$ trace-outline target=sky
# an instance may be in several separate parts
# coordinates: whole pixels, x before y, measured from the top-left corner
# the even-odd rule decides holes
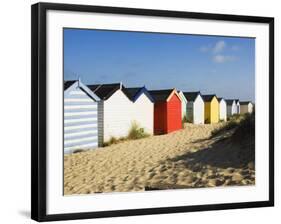
[[[237,98],[241,100],[248,100],[255,101],[255,39],[251,38],[178,34],[169,34],[119,31],[94,30],[78,29],[64,29],[64,80],[71,80],[80,78],[83,83],[88,84],[97,84],[121,82],[127,87],[139,87],[144,86],[148,89],[162,89],[173,88],[184,91],[201,91],[202,94],[215,94],[226,99]]]

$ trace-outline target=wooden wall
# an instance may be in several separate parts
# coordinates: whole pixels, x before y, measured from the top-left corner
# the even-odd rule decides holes
[[[167,103],[167,133],[177,130],[182,129],[182,126],[181,111],[182,113],[181,104],[182,106],[181,101],[178,96],[174,94],[171,98]]]
[[[82,90],[78,85],[74,85],[64,93],[64,153],[70,153],[78,149],[88,149],[98,147],[98,103],[94,100]]]

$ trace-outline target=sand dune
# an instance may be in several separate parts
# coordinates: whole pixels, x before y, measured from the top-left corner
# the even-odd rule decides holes
[[[235,147],[244,147],[231,144],[227,141],[223,140],[232,134],[232,130],[218,136],[211,138],[211,131],[224,124],[213,124],[199,125],[187,124],[183,130],[178,131],[165,135],[157,136],[153,136],[143,139],[123,142],[106,147],[64,156],[64,192],[66,195],[73,194],[84,194],[116,191],[116,192],[139,191],[161,189],[204,187],[244,185],[251,185],[255,183],[255,178],[254,163],[250,161],[240,161],[239,157],[235,152],[237,151]]]

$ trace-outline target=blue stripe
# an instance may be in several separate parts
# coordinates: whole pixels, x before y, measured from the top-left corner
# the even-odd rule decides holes
[[[98,144],[95,144],[95,145],[83,147],[80,147],[76,149],[68,149],[64,148],[64,153],[66,154],[73,153],[75,150],[80,149],[84,149],[84,150],[97,148],[98,146]]]
[[[75,136],[66,136],[65,134],[64,139],[65,140],[73,140],[81,138],[92,137],[97,137],[98,135],[98,133],[96,132],[94,133],[86,134]]]
[[[82,95],[78,94],[80,95],[75,95],[65,94],[64,97],[64,99],[89,99],[89,96],[85,95],[87,94]]]
[[[97,118],[98,117],[97,113],[96,115],[94,114],[90,114],[88,115],[76,115],[68,116],[64,116],[64,120],[73,120],[77,119],[90,118]]]
[[[97,124],[97,120],[95,121],[86,121],[76,122],[66,123],[65,122],[64,127],[69,127],[76,126],[85,125],[89,124],[89,125],[93,124]]]
[[[98,127],[89,127],[85,128],[81,128],[72,130],[64,130],[65,135],[66,134],[71,133],[77,133],[83,131],[93,131],[98,130]]]
[[[64,102],[64,106],[68,106],[77,105],[75,106],[82,105],[97,105],[95,106],[99,105],[95,102],[94,101],[90,102],[76,101],[78,102]]]
[[[134,97],[134,103],[142,94],[143,93],[148,97],[151,102],[154,102],[154,100],[152,96],[150,94],[145,87],[142,87],[137,93]]]
[[[97,112],[97,109],[93,108],[89,109],[90,108],[80,108],[78,109],[64,109],[65,114],[66,113],[69,113],[74,112],[72,113],[79,112]]]
[[[98,143],[98,139],[94,140],[93,139],[89,140],[83,140],[85,141],[71,143],[65,144],[64,145],[65,149],[67,147],[70,147],[82,145],[93,143]]]

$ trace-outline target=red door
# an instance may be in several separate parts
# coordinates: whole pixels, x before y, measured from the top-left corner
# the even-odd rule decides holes
[[[167,133],[167,103],[165,102],[156,102],[154,105],[154,134],[156,135],[163,134]]]
[[[178,130],[182,128],[181,111],[181,101],[175,93],[167,103],[167,133],[169,133],[173,131]]]

